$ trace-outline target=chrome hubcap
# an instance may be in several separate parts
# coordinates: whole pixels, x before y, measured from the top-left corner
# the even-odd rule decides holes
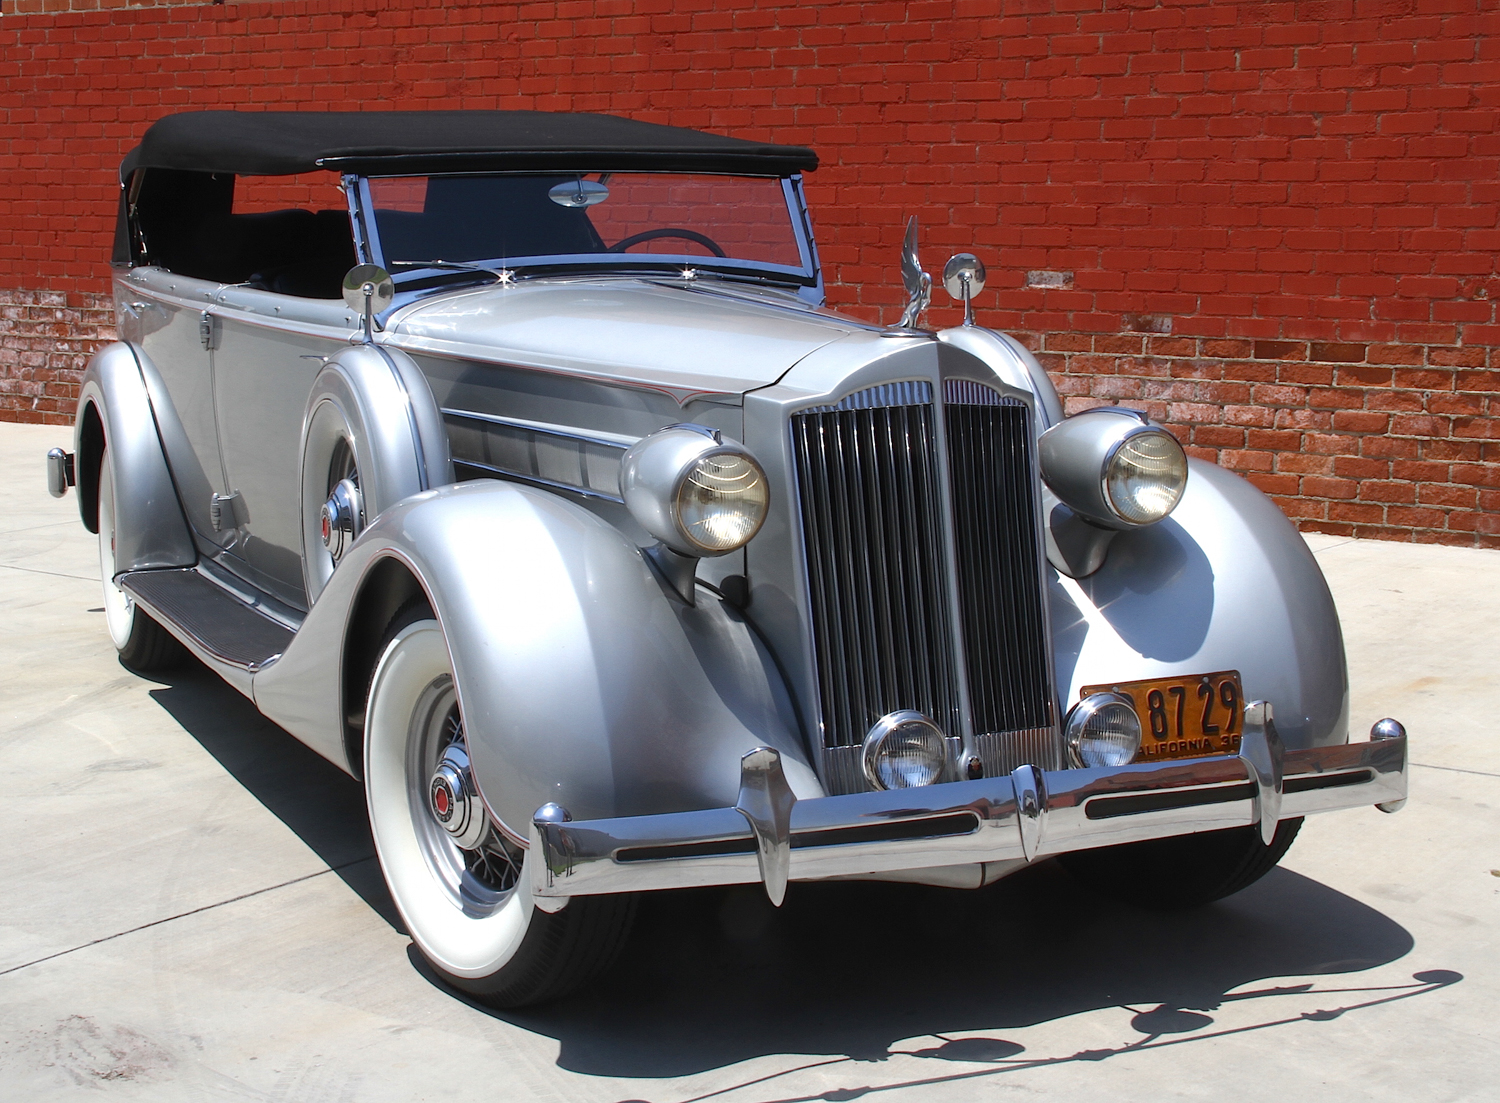
[[[428,785],[429,807],[434,818],[461,849],[471,850],[479,846],[489,828],[488,819],[472,780],[466,746],[460,742],[453,742],[445,749]]]
[[[484,915],[498,906],[518,882],[524,854],[500,832],[488,814],[473,777],[462,718],[458,709],[450,678],[443,678],[430,687],[415,711],[409,775],[413,815],[418,818],[417,835],[432,870],[465,910]]]
[[[339,481],[322,507],[320,519],[322,541],[336,563],[358,532],[362,516],[362,503],[360,489],[353,479],[347,478]]]

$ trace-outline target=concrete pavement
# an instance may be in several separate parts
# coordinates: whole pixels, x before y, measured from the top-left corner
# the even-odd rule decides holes
[[[1384,714],[1405,720],[1415,743],[1411,803],[1396,817],[1365,809],[1310,819],[1282,867],[1241,895],[1191,916],[1146,915],[1090,897],[1048,862],[978,894],[892,885],[794,885],[779,913],[755,889],[650,896],[622,962],[591,991],[546,1008],[499,1014],[470,1005],[431,980],[400,929],[373,859],[358,786],[261,717],[236,693],[203,671],[148,682],[118,666],[103,625],[94,539],[78,524],[75,499],[46,496],[41,455],[71,437],[64,428],[0,425],[0,1100],[564,1100],[592,1101],[955,1100],[1047,1094],[1077,1100],[1468,1100],[1500,1097],[1500,742],[1500,552],[1308,537],[1334,588],[1348,639],[1356,733]]]

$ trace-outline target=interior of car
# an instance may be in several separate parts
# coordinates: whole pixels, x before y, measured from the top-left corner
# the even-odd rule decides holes
[[[136,201],[136,240],[132,245],[135,263],[157,265],[180,275],[309,298],[339,299],[343,275],[357,263],[347,209],[312,210],[297,208],[263,212],[234,213],[234,175],[155,168],[146,170]]]

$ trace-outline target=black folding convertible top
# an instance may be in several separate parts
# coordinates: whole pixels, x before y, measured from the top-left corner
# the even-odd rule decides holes
[[[815,169],[817,154],[804,147],[775,145],[599,114],[475,110],[464,111],[286,112],[195,111],[164,116],[152,125],[121,165],[122,182],[137,168],[161,168],[247,175],[283,175],[320,170],[368,174],[428,174],[442,172],[525,171],[614,171],[643,170],[785,175]]]

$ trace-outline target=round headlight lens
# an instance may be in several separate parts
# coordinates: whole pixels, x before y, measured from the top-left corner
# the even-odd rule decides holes
[[[1079,761],[1086,767],[1108,767],[1125,765],[1132,761],[1139,750],[1141,735],[1140,722],[1129,700],[1117,693],[1098,693],[1089,696],[1073,707],[1066,720],[1066,736]]]
[[[743,452],[721,452],[702,456],[688,470],[679,487],[676,498],[676,511],[682,533],[693,545],[711,554],[731,551],[745,544],[758,532],[767,515],[769,496],[765,475],[756,461]]]
[[[1173,510],[1182,496],[1188,473],[1187,461],[1182,447],[1172,435],[1160,429],[1149,429],[1127,437],[1114,452],[1107,464],[1105,484],[1111,507],[1123,520],[1136,524],[1149,524],[1161,520]]]
[[[901,711],[881,718],[867,735],[864,746],[864,769],[869,780],[880,789],[899,789],[928,785],[941,781],[947,769],[948,757],[947,739],[934,722],[916,711]]]

